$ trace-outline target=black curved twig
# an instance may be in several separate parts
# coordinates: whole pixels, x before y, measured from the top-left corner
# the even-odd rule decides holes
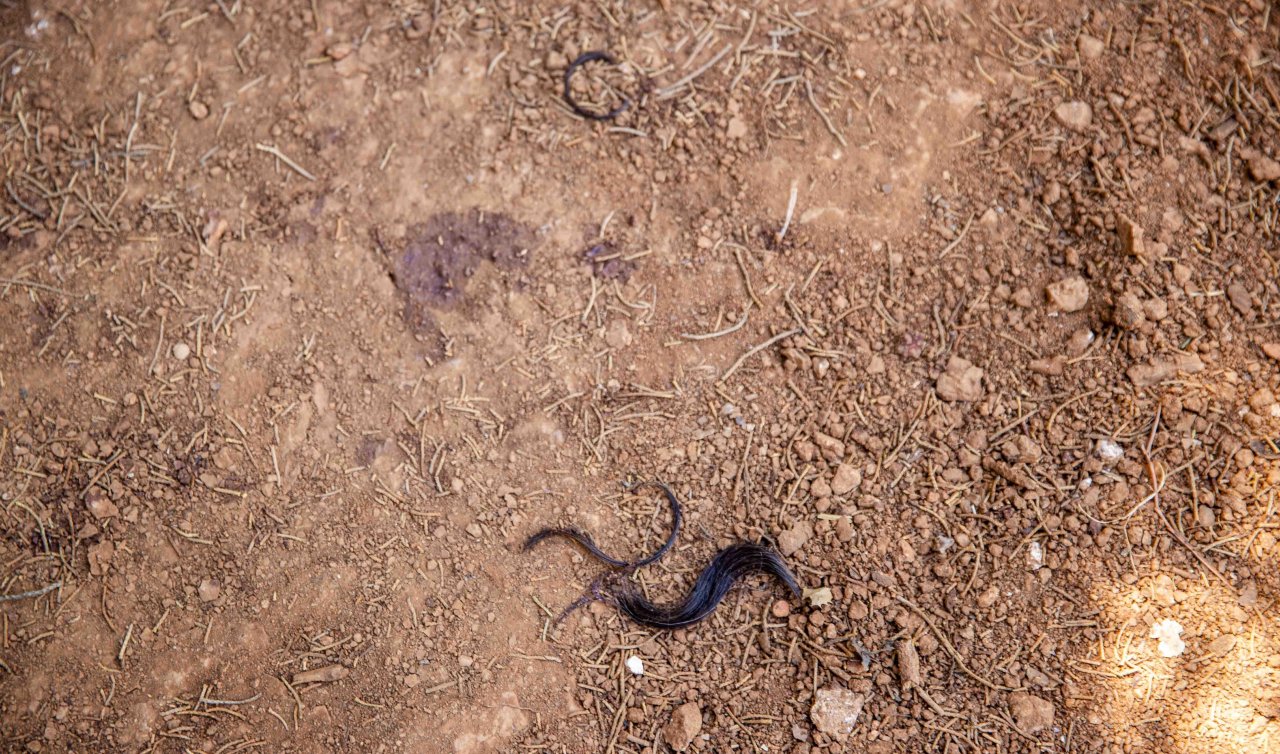
[[[582,117],[594,120],[612,120],[628,109],[631,103],[630,99],[624,97],[622,103],[606,113],[598,113],[583,107],[574,99],[571,89],[571,81],[578,68],[589,62],[602,61],[611,64],[617,64],[616,59],[607,52],[597,50],[585,52],[578,56],[566,69],[563,76],[563,95],[565,100],[575,113]]]
[[[630,561],[612,557],[603,552],[586,533],[576,528],[550,528],[539,531],[526,540],[522,548],[527,551],[543,540],[555,536],[560,536],[573,540],[598,559],[613,566],[632,570],[655,562],[669,551],[674,545],[682,524],[682,512],[677,497],[664,483],[654,481],[637,483],[628,488],[633,490],[643,486],[654,486],[663,491],[670,505],[672,517],[672,527],[668,538],[660,548],[650,555],[640,560]]]

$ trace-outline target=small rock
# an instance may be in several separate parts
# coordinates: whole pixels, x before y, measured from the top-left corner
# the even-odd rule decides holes
[[[1086,352],[1095,339],[1095,335],[1089,328],[1080,328],[1072,333],[1067,344],[1067,351],[1070,356],[1075,357],[1082,355]]]
[[[544,65],[548,70],[555,71],[560,71],[567,68],[569,62],[567,56],[562,52],[555,50],[551,50],[546,55],[544,59]]]
[[[1153,624],[1150,637],[1158,640],[1158,652],[1163,657],[1170,658],[1180,656],[1185,650],[1185,644],[1181,637],[1184,628],[1176,621],[1171,619],[1166,619]]]
[[[1117,220],[1117,228],[1122,252],[1130,256],[1139,257],[1146,257],[1146,252],[1143,228],[1125,215],[1120,215]]]
[[[1265,696],[1254,701],[1254,707],[1257,712],[1264,717],[1273,720],[1280,718],[1280,694],[1275,694],[1270,696]]]
[[[970,362],[958,356],[952,356],[949,361],[946,370],[937,380],[936,388],[939,397],[943,400],[950,402],[979,400],[983,396],[982,381],[984,373],[982,369],[975,366]]]
[[[319,668],[295,673],[291,679],[293,685],[338,681],[347,677],[351,671],[346,667],[339,664],[333,664]]]
[[[1102,439],[1097,443],[1096,450],[1096,455],[1102,460],[1107,463],[1113,463],[1124,457],[1124,450],[1120,445],[1109,439]]]
[[[779,618],[785,618],[789,616],[791,612],[791,607],[788,601],[779,599],[773,604],[771,612],[774,617]]]
[[[821,587],[814,589],[804,589],[804,596],[812,607],[820,607],[829,603],[834,599],[833,591],[828,587]]]
[[[1126,291],[1117,298],[1112,310],[1112,320],[1115,324],[1123,329],[1130,330],[1138,329],[1145,321],[1145,310],[1141,300],[1132,292]]]
[[[820,432],[814,431],[813,440],[817,447],[821,450],[824,457],[832,461],[838,461],[843,458],[845,447],[844,443],[840,440]]]
[[[1180,373],[1194,374],[1203,371],[1205,365],[1196,354],[1178,353],[1171,356],[1155,358],[1145,364],[1132,365],[1126,373],[1133,383],[1140,387],[1152,386],[1169,379]]]
[[[207,105],[198,100],[193,100],[188,105],[188,109],[191,116],[196,120],[204,120],[209,114],[209,109]]]
[[[1273,360],[1280,362],[1280,342],[1270,342],[1261,344],[1261,348],[1265,355]]]
[[[1061,184],[1051,179],[1043,188],[1042,197],[1042,201],[1048,205],[1053,205],[1060,201],[1063,195],[1063,190]]]
[[[668,724],[662,730],[663,739],[672,749],[678,752],[683,752],[688,748],[694,739],[701,731],[703,722],[701,710],[697,702],[688,702],[675,709]]]
[[[413,688],[417,687],[421,682],[421,677],[417,674],[411,673],[403,676],[402,678],[402,682],[406,687]]]
[[[605,340],[610,347],[616,349],[621,349],[627,347],[632,343],[633,339],[625,322],[620,317],[611,321],[606,330]]]
[[[217,599],[220,594],[221,590],[219,582],[213,579],[206,578],[199,583],[197,590],[199,598],[204,602],[211,602]]]
[[[1159,322],[1165,319],[1168,315],[1168,306],[1167,302],[1160,298],[1153,298],[1147,300],[1142,303],[1143,309],[1148,320],[1155,322]]]
[[[899,676],[903,686],[919,686],[922,681],[919,654],[913,642],[909,639],[897,643],[897,667]]]
[[[90,513],[98,520],[115,517],[119,515],[118,507],[108,498],[105,492],[96,487],[89,490],[85,497],[85,504]]]
[[[114,544],[107,539],[89,547],[87,555],[91,575],[98,576],[106,574],[114,555]]]
[[[180,361],[184,361],[190,356],[191,350],[187,344],[183,342],[176,342],[172,348],[172,354],[175,359]]]
[[[982,609],[989,609],[999,600],[999,591],[997,587],[991,586],[979,595],[976,600],[978,607]]]
[[[807,521],[801,520],[791,528],[780,533],[778,537],[779,549],[784,556],[789,556],[800,550],[813,534],[813,526]]]
[[[859,488],[862,481],[862,472],[848,463],[840,463],[837,467],[830,485],[831,491],[837,495],[845,495]]]
[[[353,52],[354,48],[351,43],[342,42],[330,45],[326,50],[326,54],[334,61],[340,61],[347,57]]]
[[[1055,710],[1052,702],[1040,698],[1025,692],[1014,692],[1009,695],[1009,705],[1016,727],[1025,734],[1030,735],[1050,727],[1053,723]]]
[[[727,138],[736,140],[745,136],[748,131],[745,121],[737,116],[732,116],[727,124],[726,133]]]
[[[1082,59],[1087,60],[1095,60],[1101,56],[1105,50],[1105,44],[1102,40],[1087,34],[1081,34],[1077,40],[1077,48]]]
[[[1247,319],[1252,319],[1254,312],[1252,297],[1248,289],[1244,285],[1237,281],[1228,285],[1226,290],[1227,296],[1232,305],[1241,315]]]
[[[1257,150],[1250,148],[1240,150],[1240,156],[1246,161],[1251,177],[1257,181],[1275,181],[1280,180],[1280,163]]]
[[[1084,308],[1089,298],[1089,287],[1085,280],[1077,275],[1051,284],[1046,287],[1046,294],[1049,302],[1062,311],[1068,313],[1076,312]]]
[[[819,731],[841,742],[846,741],[855,728],[859,716],[866,701],[865,695],[855,693],[841,687],[833,685],[818,690],[810,710],[810,719]]]
[[[1054,111],[1054,116],[1061,124],[1074,131],[1083,131],[1091,125],[1092,119],[1092,109],[1090,105],[1081,101],[1068,101],[1057,106]]]
[[[1032,541],[1028,546],[1028,565],[1031,570],[1036,571],[1043,567],[1044,563],[1044,558],[1043,547],[1039,541]]]
[[[1054,356],[1054,357],[1032,360],[1027,367],[1033,372],[1047,376],[1060,376],[1065,372],[1066,360],[1063,356]]]
[[[1042,458],[1043,452],[1039,445],[1030,437],[1025,435],[1018,435],[1005,442],[1001,449],[1006,458],[1013,463],[1020,463],[1035,464]]]
[[[1221,656],[1230,652],[1236,644],[1237,640],[1236,636],[1229,634],[1224,634],[1211,641],[1207,648],[1210,653]]]
[[[1258,595],[1257,585],[1255,581],[1251,580],[1245,583],[1241,588],[1238,600],[1238,604],[1243,607],[1252,607],[1257,603]]]
[[[626,668],[633,674],[637,676],[640,676],[644,674],[644,665],[641,658],[635,655],[628,657],[625,663]]]
[[[201,234],[207,244],[215,246],[229,228],[229,224],[226,219],[219,216],[209,218],[202,230]]]
[[[1202,528],[1209,529],[1214,526],[1216,519],[1216,515],[1214,509],[1210,506],[1201,504],[1197,507],[1196,516],[1197,522]]]

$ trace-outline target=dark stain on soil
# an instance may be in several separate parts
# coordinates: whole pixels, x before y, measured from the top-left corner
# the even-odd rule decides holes
[[[462,299],[467,282],[485,261],[507,269],[526,266],[535,235],[529,227],[504,214],[473,209],[462,213],[443,213],[432,216],[426,222],[410,227],[404,251],[393,263],[392,279],[405,298],[404,319],[416,333],[433,333],[437,331],[431,310],[455,305]]]

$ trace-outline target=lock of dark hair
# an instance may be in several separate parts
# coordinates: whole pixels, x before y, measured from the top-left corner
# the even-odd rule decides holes
[[[773,549],[761,544],[747,542],[734,544],[718,552],[707,567],[700,573],[688,595],[678,603],[668,606],[656,605],[647,601],[631,581],[623,581],[615,596],[616,604],[623,613],[638,623],[655,628],[674,629],[694,624],[708,617],[716,608],[737,580],[752,573],[765,573],[777,577],[795,597],[800,595],[800,587],[779,554]]]
[[[782,558],[773,548],[758,543],[737,543],[718,552],[707,567],[698,575],[690,592],[683,600],[671,605],[656,605],[647,600],[626,577],[640,567],[654,563],[669,551],[674,545],[682,523],[682,512],[677,498],[665,484],[650,482],[665,493],[672,511],[672,530],[666,542],[654,553],[640,560],[628,561],[610,556],[602,551],[587,534],[576,528],[552,528],[541,530],[529,538],[523,546],[526,551],[548,537],[561,536],[576,542],[596,558],[622,570],[610,582],[615,584],[611,600],[626,615],[636,622],[651,627],[669,629],[684,627],[702,621],[715,610],[737,580],[752,573],[763,573],[775,576],[797,597],[801,590]],[[594,596],[577,600],[561,616],[592,598],[603,597],[597,592],[598,578],[591,588]]]
[[[659,482],[643,482],[632,486],[630,490],[645,486],[654,486],[663,491],[670,505],[672,520],[672,528],[667,540],[653,553],[647,557],[634,561],[627,561],[607,555],[597,546],[589,535],[577,528],[547,528],[536,533],[526,540],[522,549],[527,551],[540,542],[551,537],[558,536],[567,538],[577,543],[599,560],[616,567],[634,569],[656,562],[673,547],[682,524],[682,511],[677,497],[666,485]]]

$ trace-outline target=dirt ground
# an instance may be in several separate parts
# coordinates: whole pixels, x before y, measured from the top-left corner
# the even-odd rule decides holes
[[[1207,2],[600,0],[308,0],[3,0],[0,28],[0,749],[18,752],[785,752],[1227,752],[1280,750],[1280,286],[1280,21],[1270,0]],[[554,621],[604,569],[564,541],[522,552],[522,540],[545,525],[581,525],[614,553],[651,551],[670,526],[660,495],[623,492],[625,480],[666,480],[684,501],[686,522],[676,550],[634,577],[654,600],[675,600],[718,548],[739,540],[775,542],[806,589],[797,599],[763,576],[744,579],[705,623],[673,632],[641,628],[598,601]],[[592,49],[613,55],[577,70],[572,95],[592,113],[627,107],[611,121],[580,118],[563,98],[565,68]],[[1182,635],[1152,637],[1165,620]]]

